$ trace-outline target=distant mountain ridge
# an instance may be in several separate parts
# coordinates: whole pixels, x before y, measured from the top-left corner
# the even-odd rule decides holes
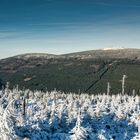
[[[120,48],[116,49],[110,48],[111,49],[106,49],[94,50],[86,51],[75,53],[67,54],[63,56],[70,57],[75,57],[84,58],[82,59],[87,58],[125,58],[132,59],[137,57],[137,59],[140,59],[140,49],[127,49],[129,48],[119,49]]]
[[[27,53],[19,55],[18,55],[11,57],[10,58],[25,59],[32,58],[44,58],[48,59],[55,58],[79,58],[83,59],[86,58],[84,59],[97,58],[126,58],[131,59],[135,58],[140,59],[140,49],[124,48],[103,48],[105,49],[93,50],[86,51],[71,53],[59,55],[44,53]],[[9,59],[9,58],[5,58],[5,59]]]
[[[126,91],[128,92],[133,91],[131,90],[136,88],[138,95],[140,90],[140,49],[109,49],[102,50],[93,50],[73,53],[58,55],[43,53],[31,53],[19,55],[0,60],[0,79],[5,82],[3,83],[10,82],[12,87],[18,84],[20,88],[28,88],[32,90],[46,90],[46,88],[49,90],[58,89],[67,92],[79,92],[77,91],[85,92],[88,87],[93,84],[88,91],[90,93],[102,93],[106,91],[107,82],[110,82],[112,87],[111,92],[113,93],[121,91],[121,79],[124,74],[128,76],[126,86]]]

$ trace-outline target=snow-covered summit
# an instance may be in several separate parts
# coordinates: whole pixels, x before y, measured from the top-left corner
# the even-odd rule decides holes
[[[122,50],[126,48],[123,47],[111,47],[107,48],[102,49],[104,50]]]

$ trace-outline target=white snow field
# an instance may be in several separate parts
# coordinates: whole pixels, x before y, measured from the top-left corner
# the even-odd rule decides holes
[[[140,97],[136,95],[130,96],[117,94],[119,95],[94,95],[82,94],[78,95],[71,93],[67,94],[57,91],[48,92],[44,93],[39,91],[32,92],[28,90],[21,91],[16,89],[12,90],[5,89],[4,91],[0,91],[0,140],[64,140],[140,140],[140,126]]]

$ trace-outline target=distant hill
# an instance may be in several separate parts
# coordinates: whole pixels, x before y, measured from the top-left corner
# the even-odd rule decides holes
[[[111,93],[121,92],[121,79],[124,74],[128,76],[126,83],[126,92],[130,94],[133,89],[135,89],[137,94],[140,94],[140,62],[140,49],[105,49],[103,50],[94,50],[74,53],[68,54],[58,55],[39,53],[24,54],[9,58],[0,60],[0,78],[5,82],[9,81],[11,83],[11,87],[15,86],[18,84],[20,88],[28,88],[32,90],[46,90],[51,90],[55,89],[61,90],[67,92],[79,92],[79,89],[81,92],[96,93],[100,93],[106,92],[107,82],[110,82],[111,86]]]
[[[74,57],[77,57],[83,59],[89,59],[94,58],[98,59],[102,58],[102,59],[106,58],[104,59],[110,58],[117,59],[115,58],[120,59],[124,58],[131,59],[136,59],[134,58],[140,59],[140,49],[122,49],[122,48],[120,49],[106,48],[102,50],[93,50],[81,52],[68,54],[62,56],[73,58],[72,57],[76,58]]]

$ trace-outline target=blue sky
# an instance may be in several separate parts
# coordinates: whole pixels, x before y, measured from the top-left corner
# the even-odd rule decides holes
[[[74,0],[0,0],[0,58],[16,55],[17,54],[33,52],[43,52],[57,54],[68,53],[78,51],[90,50],[95,49],[100,49],[108,47],[140,48],[140,1],[138,0]]]

